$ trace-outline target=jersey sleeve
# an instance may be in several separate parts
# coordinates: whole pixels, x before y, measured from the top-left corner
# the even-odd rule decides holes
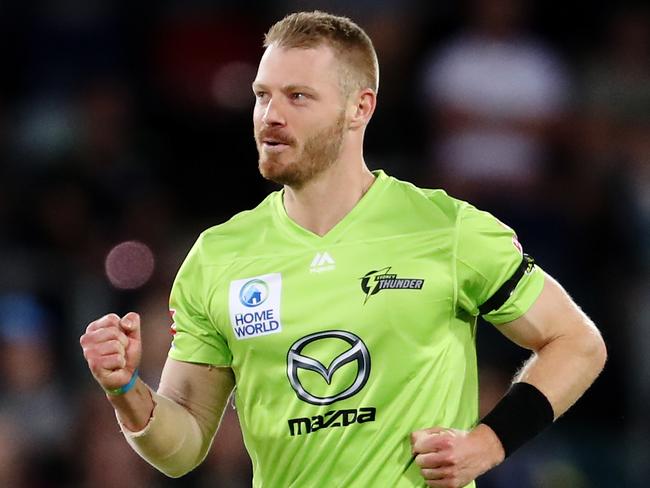
[[[495,325],[506,323],[522,316],[532,305],[541,293],[544,282],[544,273],[534,262],[525,260],[522,248],[514,231],[487,212],[481,211],[470,205],[465,205],[460,211],[458,226],[456,257],[456,286],[457,306],[474,316],[480,314],[479,309],[497,294],[503,295],[503,300],[498,300],[494,309],[485,311],[484,318]]]
[[[232,354],[224,337],[210,320],[205,299],[208,290],[205,278],[205,268],[201,258],[201,238],[193,246],[178,272],[173,284],[170,297],[170,307],[173,323],[172,327],[173,339],[168,356],[175,360],[221,366],[231,366]]]

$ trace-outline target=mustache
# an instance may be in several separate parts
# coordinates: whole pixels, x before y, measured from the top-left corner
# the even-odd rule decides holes
[[[255,134],[255,138],[258,143],[262,143],[262,141],[269,139],[282,144],[292,145],[296,143],[295,139],[281,130],[271,129],[267,129],[259,131]]]

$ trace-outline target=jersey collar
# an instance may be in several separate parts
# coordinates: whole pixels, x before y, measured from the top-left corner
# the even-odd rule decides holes
[[[372,170],[375,180],[368,190],[357,203],[348,214],[343,217],[330,231],[323,236],[320,236],[306,229],[298,224],[289,217],[283,204],[284,194],[284,190],[280,190],[273,195],[274,216],[281,229],[293,239],[297,239],[306,243],[321,245],[324,243],[333,244],[340,242],[347,233],[347,231],[352,226],[367,216],[369,212],[372,212],[373,203],[388,185],[390,179],[383,170]]]

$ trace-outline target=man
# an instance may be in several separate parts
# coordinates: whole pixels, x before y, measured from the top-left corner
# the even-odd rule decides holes
[[[80,340],[90,369],[109,397],[128,442],[144,458],[169,476],[181,476],[199,464],[206,455],[233,386],[245,442],[253,463],[254,486],[287,487],[335,486],[446,487],[474,486],[472,481],[565,412],[582,395],[603,367],[606,354],[599,332],[559,286],[522,253],[513,231],[489,215],[440,191],[423,190],[367,168],[362,153],[364,131],[375,109],[378,80],[377,56],[367,35],[348,19],[316,12],[292,14],[270,28],[253,88],[255,94],[254,125],[261,175],[285,186],[256,207],[202,233],[178,273],[170,298],[175,335],[157,393],[149,389],[136,375],[141,352],[139,315],[108,315],[90,324]],[[480,312],[511,340],[535,352],[508,393],[487,418],[478,424],[475,325]]]

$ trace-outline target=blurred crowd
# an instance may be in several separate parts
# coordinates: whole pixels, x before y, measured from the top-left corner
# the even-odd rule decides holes
[[[424,187],[440,187],[489,211],[517,230],[526,251],[562,284],[599,326],[610,349],[605,372],[581,401],[551,429],[482,479],[481,488],[643,487],[650,478],[650,419],[650,190],[650,9],[641,2],[576,2],[563,6],[523,0],[478,0],[429,2],[422,0],[338,1],[280,0],[270,2],[175,0],[140,2],[54,0],[43,2],[3,2],[0,6],[0,50],[4,67],[0,83],[0,487],[250,487],[250,465],[241,440],[234,404],[228,411],[207,462],[183,480],[167,480],[132,453],[120,435],[112,410],[86,368],[77,340],[89,322],[109,312],[137,311],[142,314],[144,354],[141,374],[155,388],[170,342],[167,298],[176,270],[199,232],[255,205],[274,187],[258,176],[251,120],[253,80],[264,34],[270,24],[290,11],[319,9],[350,16],[368,31],[379,53],[381,76],[378,108],[366,135],[366,162]],[[482,412],[490,408],[503,393],[512,374],[528,354],[509,344],[487,324],[481,324],[478,335]],[[128,240],[139,240],[152,250],[155,261],[154,275],[137,289],[117,289],[107,278],[104,259],[114,246]]]

